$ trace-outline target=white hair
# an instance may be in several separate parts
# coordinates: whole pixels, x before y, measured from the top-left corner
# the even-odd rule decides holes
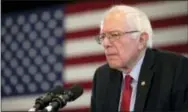
[[[129,21],[128,24],[130,24],[132,26],[136,27],[136,31],[137,30],[141,32],[145,32],[147,33],[149,37],[147,41],[147,47],[152,47],[152,37],[153,33],[150,21],[146,14],[140,10],[136,8],[130,7],[132,6],[122,5],[116,5],[112,7],[111,6],[110,10],[109,10],[105,13],[107,14],[114,11],[122,11],[126,13],[127,20]],[[103,19],[101,22],[101,29],[103,24]]]

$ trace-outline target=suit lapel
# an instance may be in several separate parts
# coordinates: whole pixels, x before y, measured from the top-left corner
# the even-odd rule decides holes
[[[150,86],[151,86],[151,82],[153,75],[152,66],[153,68],[154,55],[152,51],[150,50],[152,49],[148,49],[147,48],[146,53],[141,69],[138,81],[137,89],[136,98],[134,110],[137,112],[142,112],[144,110],[145,104],[149,90]]]
[[[107,101],[105,107],[106,107],[105,111],[108,112],[106,111],[111,112],[118,112],[119,101],[121,88],[122,77],[123,77],[121,72],[117,71],[118,70],[111,69],[110,74],[110,80],[108,86],[106,99],[105,100]]]

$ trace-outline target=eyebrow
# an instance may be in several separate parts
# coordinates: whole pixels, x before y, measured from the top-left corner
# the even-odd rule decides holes
[[[110,31],[101,33],[102,34],[109,33],[118,32],[122,32],[124,31],[116,30],[112,30],[114,31]]]

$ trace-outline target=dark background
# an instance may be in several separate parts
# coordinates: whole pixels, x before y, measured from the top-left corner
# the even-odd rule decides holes
[[[46,0],[29,0],[31,1],[25,0],[20,1],[16,0],[2,0],[1,4],[3,5],[1,5],[2,9],[2,15],[10,12],[27,10],[32,9],[34,8],[43,6],[46,7],[58,4],[71,4],[83,1],[86,1],[84,0],[50,0],[52,1]]]
[[[112,2],[112,4],[124,2],[127,0],[1,0],[2,14],[2,15],[10,12],[17,12],[25,10],[29,10],[34,8],[43,7],[48,7],[53,5],[64,4],[72,4],[82,2],[88,2],[99,1],[97,2],[105,1]],[[146,0],[136,0],[137,1],[148,1]],[[130,0],[130,1],[134,1],[134,0]],[[155,1],[157,0],[152,0]]]

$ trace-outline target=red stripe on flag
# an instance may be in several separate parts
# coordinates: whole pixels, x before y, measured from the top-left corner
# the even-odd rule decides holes
[[[65,62],[65,68],[67,66],[74,65],[83,64],[92,63],[105,61],[106,59],[104,54],[98,54],[96,55],[90,55],[78,57],[74,57],[65,59],[64,64]]]
[[[140,0],[122,1],[124,0],[104,0],[102,1],[89,2],[85,2],[74,4],[68,4],[66,5],[64,10],[65,14],[71,14],[81,12],[87,11],[98,10],[105,8],[111,7],[112,5],[121,4],[132,5],[143,3],[156,2],[156,1]]]
[[[90,90],[92,87],[92,82],[90,81],[86,81],[80,82],[82,81],[78,82],[74,81],[75,82],[69,83],[71,82],[67,83],[65,81],[64,86],[65,88],[69,88],[76,84],[80,85],[81,86],[86,90]]]
[[[177,26],[184,25],[188,25],[188,15],[181,15],[183,16],[178,16],[176,17],[163,19],[159,20],[155,20],[151,22],[153,28],[159,28],[168,27]]]
[[[161,46],[160,49],[171,51],[179,53],[188,53],[188,40],[186,44],[179,44],[168,46]],[[187,38],[188,38],[188,37],[187,36]]]
[[[154,29],[161,28],[176,26],[184,25],[188,25],[188,15],[183,16],[185,15],[181,16],[179,16],[171,18],[167,18],[159,20],[152,20],[151,22],[152,26]],[[65,35],[65,40],[73,39],[82,38],[89,38],[87,37],[91,38],[91,36],[95,36],[95,35],[99,34],[100,29],[98,28],[87,28],[89,29],[85,29],[81,31],[71,32],[66,32]]]
[[[82,38],[86,38],[99,34],[100,29],[98,28],[88,28],[83,31],[72,32],[68,33],[70,32],[66,33],[65,34],[65,40],[73,39]]]
[[[92,86],[92,80],[88,80],[90,81],[84,81],[76,82],[72,82],[66,83],[65,81],[64,86],[65,88],[69,88],[76,84],[78,84],[84,88],[84,90],[91,90]],[[94,73],[93,72],[93,74],[94,74]]]

